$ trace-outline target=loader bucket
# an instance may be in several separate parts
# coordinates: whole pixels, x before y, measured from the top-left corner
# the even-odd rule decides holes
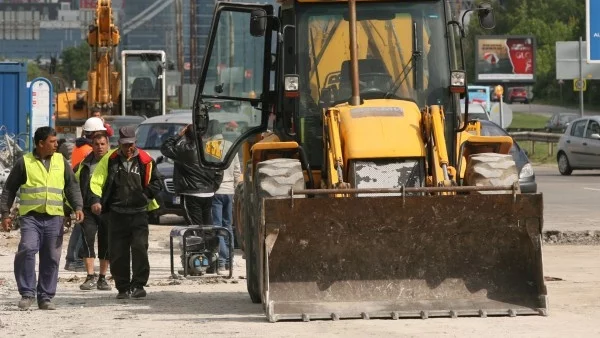
[[[438,317],[546,314],[546,290],[543,277],[541,243],[542,213],[542,194],[494,195],[466,194],[462,195],[359,197],[338,198],[330,197],[265,199],[261,225],[261,244],[268,254],[264,261],[263,276],[264,288],[263,297],[269,321],[356,318],[369,318]]]

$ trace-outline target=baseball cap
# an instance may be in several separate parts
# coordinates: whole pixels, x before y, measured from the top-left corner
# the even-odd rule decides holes
[[[119,129],[119,138],[118,143],[121,144],[135,143],[136,141],[135,127],[133,126],[124,126]]]

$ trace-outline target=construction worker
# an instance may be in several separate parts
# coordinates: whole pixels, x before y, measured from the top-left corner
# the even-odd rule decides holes
[[[83,204],[80,188],[70,167],[61,154],[56,152],[58,145],[55,129],[48,127],[41,127],[36,130],[34,135],[35,149],[18,160],[12,169],[6,182],[0,200],[0,211],[2,215],[2,226],[5,231],[9,231],[11,227],[10,209],[14,202],[16,192],[20,189],[21,238],[14,262],[14,272],[19,292],[22,298],[18,305],[20,310],[28,310],[37,295],[38,307],[44,310],[56,310],[55,305],[50,301],[55,297],[63,237],[63,192],[75,211],[77,223],[85,219],[82,210]],[[36,288],[36,255],[39,251],[39,277]]]
[[[81,191],[84,198],[84,220],[81,224],[83,245],[80,256],[83,257],[87,274],[87,278],[80,286],[80,290],[91,290],[95,289],[108,291],[112,288],[105,279],[109,264],[108,247],[108,226],[106,217],[92,213],[89,195],[89,187],[90,179],[94,170],[99,162],[107,153],[110,147],[108,136],[97,133],[92,140],[93,151],[82,161],[75,167],[75,175],[79,182]],[[100,262],[100,269],[97,280],[94,271],[94,262],[96,255],[94,248],[96,234],[98,234],[98,255]]]
[[[193,125],[188,125],[177,134],[166,139],[160,148],[162,155],[174,161],[173,177],[176,194],[181,195],[183,212],[188,225],[212,225],[212,220],[211,211],[214,192],[217,190],[223,179],[223,172],[220,170],[203,169],[200,165],[196,145],[194,141]],[[209,123],[209,130],[220,128],[219,121],[212,119]]]
[[[76,139],[76,143],[71,156],[71,166],[73,169],[77,165],[92,152],[91,140],[96,132],[101,132],[108,136],[106,133],[108,129],[104,126],[104,122],[100,118],[96,117],[91,117],[86,120],[83,126],[82,136]]]
[[[156,210],[159,206],[154,198],[160,191],[162,186],[160,177],[156,169],[156,164],[150,155],[136,146],[135,126],[124,126],[119,131],[119,148],[103,157],[94,170],[90,182],[91,211],[98,216],[108,211],[109,234],[110,270],[118,292],[117,299],[141,298],[146,296],[145,286],[148,280],[150,271],[148,256],[148,211]],[[132,276],[130,272],[130,263],[132,270]]]
[[[106,132],[108,137],[112,137],[114,135],[114,131],[111,125],[105,121],[101,114],[101,112],[99,109],[95,108],[91,113],[92,117],[96,117],[101,119],[103,122],[105,129],[106,127]]]
[[[92,152],[92,139],[95,134],[107,135],[107,130],[102,120],[97,117],[92,117],[87,119],[83,126],[82,137],[76,139],[74,148],[71,155],[71,168],[75,168],[78,164]],[[77,272],[81,272],[85,271],[85,264],[78,254],[83,246],[82,233],[81,225],[76,223],[72,230],[67,249],[66,262],[64,268],[66,270]],[[71,211],[69,205],[64,209],[66,210],[65,217],[70,217]]]

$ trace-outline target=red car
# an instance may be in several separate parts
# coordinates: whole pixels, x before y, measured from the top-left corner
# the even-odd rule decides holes
[[[511,104],[515,102],[525,103],[525,104],[529,103],[528,92],[526,88],[522,87],[513,87],[508,89],[506,93],[506,102],[510,104]]]

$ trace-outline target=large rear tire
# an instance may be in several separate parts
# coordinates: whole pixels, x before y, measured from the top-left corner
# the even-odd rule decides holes
[[[240,220],[242,228],[242,232],[244,243],[244,253],[246,264],[246,278],[247,290],[252,302],[256,304],[261,303],[261,297],[258,272],[257,259],[257,255],[254,244],[255,238],[255,229],[256,223],[254,222],[253,211],[252,212],[254,206],[251,197],[252,189],[252,181],[250,178],[251,166],[247,164],[244,174],[243,188],[242,188],[240,201],[241,209],[241,215]]]
[[[470,156],[465,173],[465,185],[470,186],[511,186],[518,181],[519,177],[516,165],[511,155],[506,154],[488,153],[481,153]],[[513,191],[505,191],[482,191],[481,194],[497,194],[510,193]]]

